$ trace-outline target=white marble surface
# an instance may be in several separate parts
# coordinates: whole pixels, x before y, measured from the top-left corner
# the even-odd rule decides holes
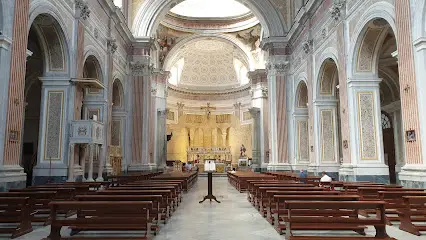
[[[152,239],[155,240],[233,240],[237,238],[245,240],[272,240],[285,239],[284,235],[280,236],[274,229],[251,205],[247,200],[245,193],[239,193],[228,183],[226,178],[213,178],[213,194],[223,203],[218,203],[206,201],[202,204],[197,203],[207,194],[207,178],[199,178],[199,180],[193,188],[184,197],[183,202],[173,215],[167,225],[161,227],[160,234]],[[387,227],[388,235],[403,240],[419,239],[426,240],[426,235],[418,237],[401,231],[395,226]],[[21,239],[32,240],[44,238],[49,234],[50,227],[36,227],[33,232],[17,239]],[[67,236],[69,232],[67,229],[62,229],[63,236]],[[369,229],[366,233],[374,234],[374,229]],[[317,232],[323,236],[326,232]]]

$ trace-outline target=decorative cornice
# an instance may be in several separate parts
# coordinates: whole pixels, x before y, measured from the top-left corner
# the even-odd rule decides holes
[[[276,75],[283,74],[287,73],[290,67],[290,66],[289,62],[279,62],[273,63],[275,62],[271,62],[267,64],[268,75],[269,74]]]
[[[118,47],[116,43],[116,39],[108,39],[107,41],[107,45],[108,51],[112,54],[114,54],[117,50]]]
[[[339,21],[344,13],[344,9],[346,4],[346,0],[334,0],[332,6],[329,10],[332,18],[333,19],[336,21]]]
[[[139,76],[151,74],[151,73],[153,69],[153,65],[145,64],[138,61],[139,62],[133,63],[135,62],[130,63],[130,69],[132,73],[133,76]]]
[[[86,0],[75,0],[75,8],[80,11],[80,18],[84,19],[85,20],[90,17],[90,14],[91,12],[88,6],[88,4]]]

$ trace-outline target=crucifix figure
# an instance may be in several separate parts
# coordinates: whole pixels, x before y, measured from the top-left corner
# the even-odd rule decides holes
[[[205,107],[201,107],[201,110],[205,110],[206,111],[207,119],[210,119],[211,114],[211,110],[216,110],[216,107],[211,107],[209,102],[208,104],[207,102],[207,106]]]

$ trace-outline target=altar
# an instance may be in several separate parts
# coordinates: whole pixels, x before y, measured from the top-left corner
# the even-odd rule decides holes
[[[204,172],[204,165],[205,161],[214,161],[216,166],[216,172],[219,173],[225,173],[226,168],[226,164],[224,163],[218,162],[213,159],[205,159],[202,163],[198,163],[197,166],[199,170],[200,173]]]
[[[187,149],[187,161],[190,162],[194,162],[195,164],[202,163],[204,164],[205,159],[206,160],[216,160],[216,164],[218,164],[218,162],[231,162],[232,160],[231,149],[230,147],[191,147]]]

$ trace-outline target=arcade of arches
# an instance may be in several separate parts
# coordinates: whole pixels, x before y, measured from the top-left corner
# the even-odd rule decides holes
[[[202,163],[204,159],[217,159],[223,172],[231,168],[240,168],[241,159],[251,160],[245,170],[262,171],[296,171],[303,169],[313,174],[325,171],[339,180],[389,182],[414,187],[426,187],[426,127],[426,100],[423,94],[426,56],[426,36],[425,5],[424,1],[298,0],[264,0],[260,5],[258,1],[208,0],[120,0],[85,1],[81,0],[20,0],[16,1],[1,1],[0,11],[0,92],[0,132],[0,188],[5,190],[11,187],[38,184],[50,181],[100,181],[107,175],[141,171],[157,171],[177,162]]]

